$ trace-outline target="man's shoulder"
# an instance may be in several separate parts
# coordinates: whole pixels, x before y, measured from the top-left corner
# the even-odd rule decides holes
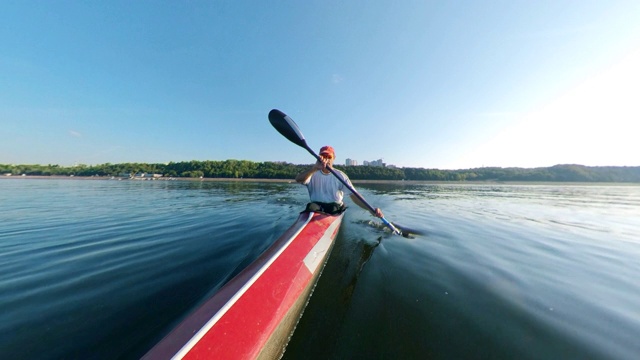
[[[333,168],[334,171],[343,176],[347,176],[344,172],[336,168]]]
[[[349,180],[349,178],[347,174],[342,171],[334,168],[334,172],[335,170],[343,179],[348,180]]]

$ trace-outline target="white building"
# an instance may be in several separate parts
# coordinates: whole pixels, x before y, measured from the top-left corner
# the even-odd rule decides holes
[[[377,159],[379,160],[369,161],[363,161],[363,165],[366,166],[383,167],[385,166],[382,159]]]
[[[347,158],[345,162],[345,165],[348,166],[356,166],[358,165],[357,160],[352,160],[354,159]]]

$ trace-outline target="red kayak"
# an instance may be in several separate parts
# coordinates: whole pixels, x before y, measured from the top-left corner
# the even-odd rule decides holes
[[[273,359],[281,356],[309,298],[330,252],[339,229],[343,216],[309,212],[301,214],[293,225],[250,265],[226,284],[211,298],[181,323],[145,355],[142,359]]]

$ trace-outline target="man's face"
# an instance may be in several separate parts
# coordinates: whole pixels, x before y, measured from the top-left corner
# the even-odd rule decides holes
[[[334,160],[333,156],[329,154],[321,154],[320,156],[323,160],[327,160],[330,165],[332,165]]]

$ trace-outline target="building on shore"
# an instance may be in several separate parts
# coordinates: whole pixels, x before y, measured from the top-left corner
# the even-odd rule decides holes
[[[124,172],[126,173],[121,173],[117,176],[120,178],[129,179],[145,179],[143,180],[152,179],[157,179],[163,177],[163,174],[147,173],[140,172],[133,174],[135,173],[128,173]]]
[[[363,161],[363,165],[366,166],[381,167],[385,167],[386,165],[381,158],[377,160],[371,161]]]
[[[363,161],[362,166],[383,167],[392,166],[394,165],[388,165],[383,162],[383,159],[377,159],[379,160],[370,161],[366,161],[368,160]],[[353,159],[347,158],[345,161],[345,165],[348,166],[359,166],[358,161]]]

